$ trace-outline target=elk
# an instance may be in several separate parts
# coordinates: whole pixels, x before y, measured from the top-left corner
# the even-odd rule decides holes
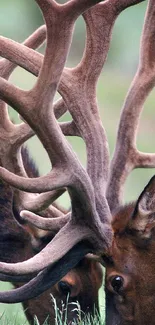
[[[74,318],[78,317],[74,302],[78,302],[82,311],[83,311],[82,316],[86,313],[94,314],[95,308],[98,309],[98,290],[102,283],[102,271],[98,262],[92,260],[88,257],[84,257],[78,265],[69,272],[57,283],[51,288],[40,296],[32,300],[24,301],[23,304],[24,311],[30,324],[34,324],[34,318],[36,315],[40,325],[47,319],[51,324],[55,324],[55,311],[51,296],[52,295],[56,301],[58,307],[62,314],[66,314],[66,302],[67,304],[67,318],[69,323]],[[38,231],[38,228],[24,226],[23,224],[19,224],[19,217],[16,210],[14,216],[12,212],[12,203],[13,190],[7,184],[2,181],[0,184],[0,218],[1,222],[0,233],[1,237],[0,244],[0,261],[12,263],[22,261],[33,256],[44,247],[54,237],[56,230],[52,231]],[[36,176],[38,178],[39,174],[34,165],[32,160],[29,157],[26,148],[22,148],[22,155],[24,163],[24,167],[29,177]],[[53,206],[50,215],[56,218],[57,214],[60,215],[62,211],[57,209]],[[16,288],[20,286],[20,283],[12,283]],[[87,295],[87,299],[83,298]]]
[[[89,313],[93,314],[95,310],[99,308],[98,303],[98,291],[102,283],[102,271],[98,262],[92,260],[88,257],[85,257],[55,285],[36,299],[25,301],[23,303],[24,311],[30,324],[34,324],[34,318],[36,315],[40,325],[47,319],[51,324],[55,324],[55,312],[51,297],[51,294],[56,301],[58,307],[62,314],[66,314],[66,302],[67,304],[67,318],[69,323],[74,318],[79,317],[74,303],[78,302],[82,311],[82,317],[85,313]],[[38,232],[38,228],[19,225],[21,219],[14,207],[14,216],[12,213],[12,204],[15,205],[12,201],[13,191],[8,185],[1,181],[0,186],[0,216],[1,224],[0,233],[1,237],[0,244],[0,261],[12,263],[22,261],[33,256],[45,246],[54,237],[56,229],[52,231],[46,231]],[[26,148],[22,148],[22,154],[24,162],[24,167],[29,177],[35,176],[38,177],[38,172],[29,157]],[[59,219],[62,211],[57,209],[53,206],[49,216]],[[16,288],[20,286],[20,283],[12,283]],[[65,217],[60,224],[65,223]],[[87,300],[83,299],[87,294]]]
[[[56,219],[48,218],[48,210],[56,196],[61,195],[61,191],[66,188],[69,194],[71,202],[71,211],[65,216],[67,220],[47,246],[36,255],[22,262],[14,263],[8,263],[0,262],[0,271],[3,279],[17,282],[27,280],[26,284],[12,291],[0,293],[0,301],[10,303],[27,300],[38,296],[57,282],[87,254],[91,254],[97,256],[106,269],[105,289],[106,293],[106,325],[139,325],[154,324],[154,304],[155,300],[154,287],[154,200],[155,178],[151,179],[136,202],[123,206],[122,201],[123,186],[130,172],[135,168],[155,167],[155,155],[139,152],[136,147],[136,139],[139,120],[143,105],[155,83],[154,41],[155,29],[154,19],[155,15],[155,0],[149,0],[141,40],[139,65],[136,74],[129,90],[122,109],[114,154],[110,163],[106,134],[100,119],[96,98],[96,85],[108,53],[112,29],[116,19],[123,10],[133,5],[139,4],[143,0],[108,0],[104,1],[90,0],[70,0],[61,5],[53,0],[35,0],[43,13],[46,26],[47,40],[46,50],[44,56],[32,49],[2,37],[0,39],[0,53],[3,57],[20,66],[38,77],[37,82],[31,90],[24,91],[16,87],[6,80],[2,70],[0,81],[0,97],[2,101],[12,106],[22,117],[25,123],[18,127],[24,129],[22,139],[15,139],[15,149],[10,152],[9,159],[4,159],[4,152],[2,158],[4,162],[0,168],[0,178],[11,186],[15,188],[14,205],[21,223],[34,226],[46,230],[50,230],[55,228]],[[33,132],[37,135],[47,152],[51,163],[52,170],[45,176],[29,178],[25,173],[21,160],[19,148]],[[70,48],[75,21],[82,14],[85,21],[87,37],[84,54],[80,63],[72,69],[65,67],[65,62]],[[66,140],[65,135],[75,136],[81,136],[86,144],[87,162],[86,170],[82,165]],[[62,123],[57,122],[58,116],[62,115],[67,109],[72,117],[72,122]],[[57,90],[63,98],[54,104],[54,97]],[[7,128],[8,120],[2,108],[5,123]]]

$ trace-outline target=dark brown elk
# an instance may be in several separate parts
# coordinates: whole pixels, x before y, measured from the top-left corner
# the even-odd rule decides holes
[[[89,313],[93,314],[95,310],[95,306],[98,310],[98,290],[102,283],[102,271],[98,262],[92,260],[88,257],[84,257],[76,267],[69,272],[57,283],[50,289],[35,299],[23,302],[24,311],[30,324],[34,324],[34,317],[37,316],[39,324],[43,324],[47,318],[50,324],[55,324],[55,311],[53,302],[51,296],[52,295],[56,301],[58,309],[66,314],[65,310],[67,302],[67,317],[69,322],[77,316],[76,307],[74,303],[78,302],[83,313]],[[13,190],[1,180],[0,187],[0,220],[1,224],[0,231],[0,261],[11,263],[25,260],[33,256],[44,247],[54,236],[56,232],[48,231],[40,231],[34,227],[30,227],[17,223],[12,211],[12,206]],[[29,157],[26,149],[22,148],[22,153],[23,161],[25,162],[24,166],[29,177],[35,176],[38,177],[39,175],[32,161]],[[56,217],[56,207],[54,216],[54,206],[53,209],[53,213],[51,217]],[[19,287],[20,283],[15,285],[15,287]],[[83,298],[87,296],[87,300]]]
[[[155,222],[154,217],[155,181],[155,177],[153,177],[140,196],[137,202],[120,208],[115,212],[113,222],[114,238],[110,257],[106,262],[107,269],[106,274],[107,311],[107,324],[155,324],[154,315],[155,293],[155,271],[154,273],[155,263],[154,253],[155,245]]]
[[[28,283],[12,291],[0,293],[0,301],[7,303],[27,300],[36,297],[48,289],[57,282],[87,254],[97,255],[106,266],[106,325],[138,325],[155,324],[154,301],[155,303],[154,285],[154,177],[139,197],[137,202],[123,207],[122,202],[123,185],[130,172],[135,168],[146,167],[155,167],[155,155],[140,153],[136,147],[136,137],[140,115],[144,102],[155,84],[155,26],[154,22],[155,14],[155,0],[149,0],[141,41],[139,66],[127,96],[122,110],[114,155],[110,165],[107,139],[99,115],[96,98],[96,84],[108,52],[113,24],[119,14],[125,9],[143,0],[109,0],[105,1],[89,0],[70,0],[61,5],[53,0],[36,0],[44,16],[47,33],[47,44],[44,56],[25,46],[4,38],[0,37],[0,54],[14,63],[24,68],[38,77],[37,82],[31,90],[24,91],[9,83],[3,69],[1,69],[0,88],[0,98],[15,109],[22,117],[25,123],[13,129],[9,152],[5,153],[5,148],[3,144],[2,166],[0,170],[0,177],[15,188],[14,201],[14,207],[18,212],[20,222],[47,230],[60,228],[49,244],[36,255],[23,262],[13,263],[0,263],[0,271],[5,279],[10,279],[15,281],[27,279]],[[33,132],[37,135],[47,152],[51,163],[51,172],[41,177],[29,178],[22,165],[19,148]],[[65,68],[66,59],[70,48],[75,20],[82,14],[86,23],[86,30],[87,36],[85,50],[81,61],[76,67],[71,69]],[[71,202],[71,213],[57,218],[47,218],[51,209],[53,200],[60,195],[65,187],[68,191]],[[81,136],[85,142],[87,155],[87,166],[85,170],[68,143],[64,135],[72,135]],[[72,121],[63,124],[55,120],[67,110],[71,113]],[[11,127],[6,114],[6,109],[3,102],[1,113],[3,117],[5,130]],[[57,90],[63,98],[55,104],[54,97]],[[60,226],[66,217],[65,225]]]

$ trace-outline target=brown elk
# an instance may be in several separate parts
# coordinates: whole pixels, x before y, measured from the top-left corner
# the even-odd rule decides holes
[[[139,66],[136,74],[123,106],[114,155],[109,167],[109,155],[106,137],[99,115],[96,99],[96,84],[108,52],[112,28],[117,17],[127,7],[140,3],[143,0],[109,0],[105,1],[89,0],[70,0],[61,5],[53,0],[36,0],[44,16],[47,32],[47,44],[44,57],[35,51],[12,41],[0,37],[0,54],[11,61],[38,76],[35,86],[29,91],[23,91],[6,81],[2,72],[0,80],[0,98],[16,110],[27,124],[22,125],[26,131],[20,142],[16,139],[15,149],[10,152],[9,158],[2,163],[7,169],[0,167],[0,174],[1,178],[15,188],[14,202],[21,222],[49,230],[55,228],[55,219],[47,218],[49,206],[64,187],[67,188],[71,201],[71,212],[66,217],[66,222],[46,247],[33,257],[23,262],[13,263],[0,263],[0,271],[6,279],[18,280],[29,279],[27,284],[10,292],[0,293],[0,301],[5,302],[23,301],[35,297],[45,291],[62,277],[62,265],[68,264],[63,272],[67,273],[85,254],[90,253],[96,254],[106,266],[106,325],[127,325],[154,324],[154,304],[155,300],[154,289],[154,177],[149,183],[140,196],[137,202],[126,206],[122,206],[122,191],[125,180],[129,174],[134,168],[155,166],[155,154],[145,154],[138,151],[136,147],[136,136],[139,119],[143,104],[155,83],[154,37],[155,33],[155,0],[149,0],[141,41]],[[51,161],[52,169],[50,173],[42,177],[30,178],[26,175],[20,160],[19,147],[32,133],[31,129],[36,133],[46,150]],[[77,67],[70,69],[64,67],[71,42],[75,20],[82,14],[86,23],[87,40],[84,55]],[[87,166],[86,171],[81,165],[68,143],[63,135],[74,135],[81,136],[85,142],[87,154]],[[71,113],[73,121],[62,124],[55,119],[67,110]],[[53,104],[54,94],[58,90],[62,97],[58,103]],[[8,123],[3,109],[4,120]],[[43,218],[36,214],[43,214]],[[75,259],[73,264],[72,255]]]
[[[78,265],[65,275],[62,279],[46,292],[34,299],[23,302],[24,311],[30,324],[34,324],[34,318],[36,315],[40,325],[47,319],[51,324],[55,324],[55,311],[53,302],[51,296],[52,295],[56,301],[57,306],[61,312],[63,318],[63,312],[66,316],[66,302],[67,304],[67,316],[68,322],[77,317],[78,315],[77,309],[74,303],[78,302],[82,311],[82,317],[86,313],[94,314],[95,308],[98,309],[98,290],[102,283],[102,271],[98,262],[92,260],[88,257],[84,257]],[[0,232],[0,261],[12,263],[22,261],[33,256],[44,247],[55,236],[55,231],[39,231],[34,227],[27,227],[16,222],[15,217],[19,220],[16,210],[14,216],[12,212],[12,198],[13,194],[11,188],[1,180],[0,187],[0,219],[1,223]],[[39,175],[32,161],[29,157],[26,148],[22,148],[22,153],[25,169],[29,177],[35,176],[38,177]],[[56,217],[61,211],[53,207],[53,213],[51,213],[51,217]],[[19,287],[21,283],[13,283],[14,287]],[[87,300],[83,298],[87,296]]]

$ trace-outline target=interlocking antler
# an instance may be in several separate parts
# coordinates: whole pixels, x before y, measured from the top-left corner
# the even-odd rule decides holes
[[[1,98],[15,107],[18,112],[29,124],[38,135],[47,151],[53,166],[51,173],[46,176],[35,179],[20,178],[19,175],[14,184],[14,175],[10,172],[11,178],[11,184],[27,191],[41,192],[64,187],[67,187],[71,197],[72,207],[72,219],[58,234],[48,246],[44,250],[31,260],[22,263],[17,265],[8,265],[3,263],[0,265],[1,271],[12,274],[21,273],[33,273],[40,270],[53,263],[63,256],[71,247],[81,240],[88,239],[98,247],[97,250],[102,250],[104,240],[107,247],[110,240],[110,233],[105,242],[105,234],[101,230],[103,226],[96,211],[94,191],[89,177],[81,165],[62,134],[51,110],[51,103],[57,87],[65,61],[70,41],[74,21],[78,14],[78,11],[74,12],[74,8],[76,1],[70,2],[63,6],[59,6],[55,2],[37,1],[45,17],[47,28],[47,47],[44,60],[37,83],[31,91],[27,92],[20,90],[1,79],[1,87],[4,91]],[[79,13],[87,8],[88,3],[79,3]],[[109,225],[103,227],[109,232]],[[5,170],[1,169],[4,178]],[[62,245],[59,238],[63,238]],[[49,256],[53,256],[51,262]],[[107,216],[109,211],[107,207]],[[54,248],[57,247],[57,252]]]
[[[38,255],[27,261],[15,264],[0,263],[0,272],[14,275],[32,274],[51,266],[68,252],[80,241],[86,241],[92,244],[88,250],[94,249],[97,254],[102,254],[110,246],[112,235],[110,224],[111,216],[105,195],[106,185],[108,178],[108,163],[109,157],[106,136],[100,121],[96,100],[96,84],[108,51],[111,32],[115,19],[122,10],[141,1],[142,0],[106,1],[95,6],[84,14],[87,27],[87,41],[85,53],[81,62],[76,68],[63,70],[70,45],[75,19],[81,14],[99,1],[81,1],[72,0],[63,5],[58,5],[54,0],[37,0],[45,18],[47,29],[47,46],[43,64],[41,55],[31,50],[27,49],[21,45],[19,48],[23,56],[10,54],[6,49],[6,57],[23,67],[39,76],[36,84],[31,91],[22,91],[0,77],[0,98],[16,109],[17,111],[30,126],[38,136],[48,153],[52,166],[52,171],[46,176],[31,179],[18,176],[2,168],[0,170],[1,177],[12,185],[23,191],[39,193],[67,187],[71,198],[72,207],[71,218],[55,237]],[[52,106],[53,100],[58,86],[66,105],[62,101],[57,104],[58,112],[64,112],[68,108],[73,118],[73,122],[61,126],[64,133],[77,134],[82,136],[85,141],[87,150],[87,173],[83,168],[64,137],[56,120]],[[27,290],[32,282],[20,289],[18,299],[25,299]],[[32,280],[34,284],[42,278],[43,270],[37,278]],[[15,294],[8,293],[7,298],[15,301]],[[35,295],[46,288],[42,286],[37,290],[35,287]],[[30,213],[34,222],[42,221]],[[16,47],[16,43],[8,43],[12,49]],[[2,293],[0,300],[4,298]],[[25,216],[25,211],[21,214]]]
[[[81,260],[85,255],[91,251],[90,247],[85,244],[87,243],[79,243],[72,249],[63,257],[51,267],[49,267],[42,271],[35,277],[31,279],[33,275],[29,275],[23,276],[21,275],[11,276],[0,274],[0,279],[3,281],[19,282],[30,281],[18,289],[11,290],[13,291],[0,292],[0,301],[6,303],[13,303],[11,302],[17,303],[26,300],[31,299],[39,295],[43,292],[50,288],[63,277],[66,273],[77,265],[77,262]]]

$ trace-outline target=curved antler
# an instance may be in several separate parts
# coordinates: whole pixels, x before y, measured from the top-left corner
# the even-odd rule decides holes
[[[155,5],[154,1],[150,0],[148,6],[141,40],[140,53],[140,57],[138,69],[130,88],[123,107],[119,125],[116,146],[110,169],[110,173],[109,182],[107,190],[107,197],[111,210],[112,210],[121,204],[122,198],[122,191],[125,181],[129,174],[134,168],[147,167],[155,167],[155,154],[142,153],[137,150],[136,145],[136,140],[137,132],[140,116],[145,100],[155,85],[155,62],[154,58],[155,52],[155,43],[154,39],[155,29],[154,21],[155,15]]]
[[[74,268],[83,257],[88,253],[92,252],[92,249],[85,243],[79,243],[68,252],[66,257],[64,257],[58,261],[55,265],[44,270],[39,273],[35,278],[31,279],[31,275],[23,276],[18,276],[13,277],[5,275],[5,279],[2,278],[2,274],[0,274],[0,278],[6,281],[19,282],[26,279],[26,280],[30,281],[19,288],[4,292],[0,292],[0,301],[4,303],[10,303],[14,302],[15,303],[34,298],[50,288],[64,276],[70,269]]]

